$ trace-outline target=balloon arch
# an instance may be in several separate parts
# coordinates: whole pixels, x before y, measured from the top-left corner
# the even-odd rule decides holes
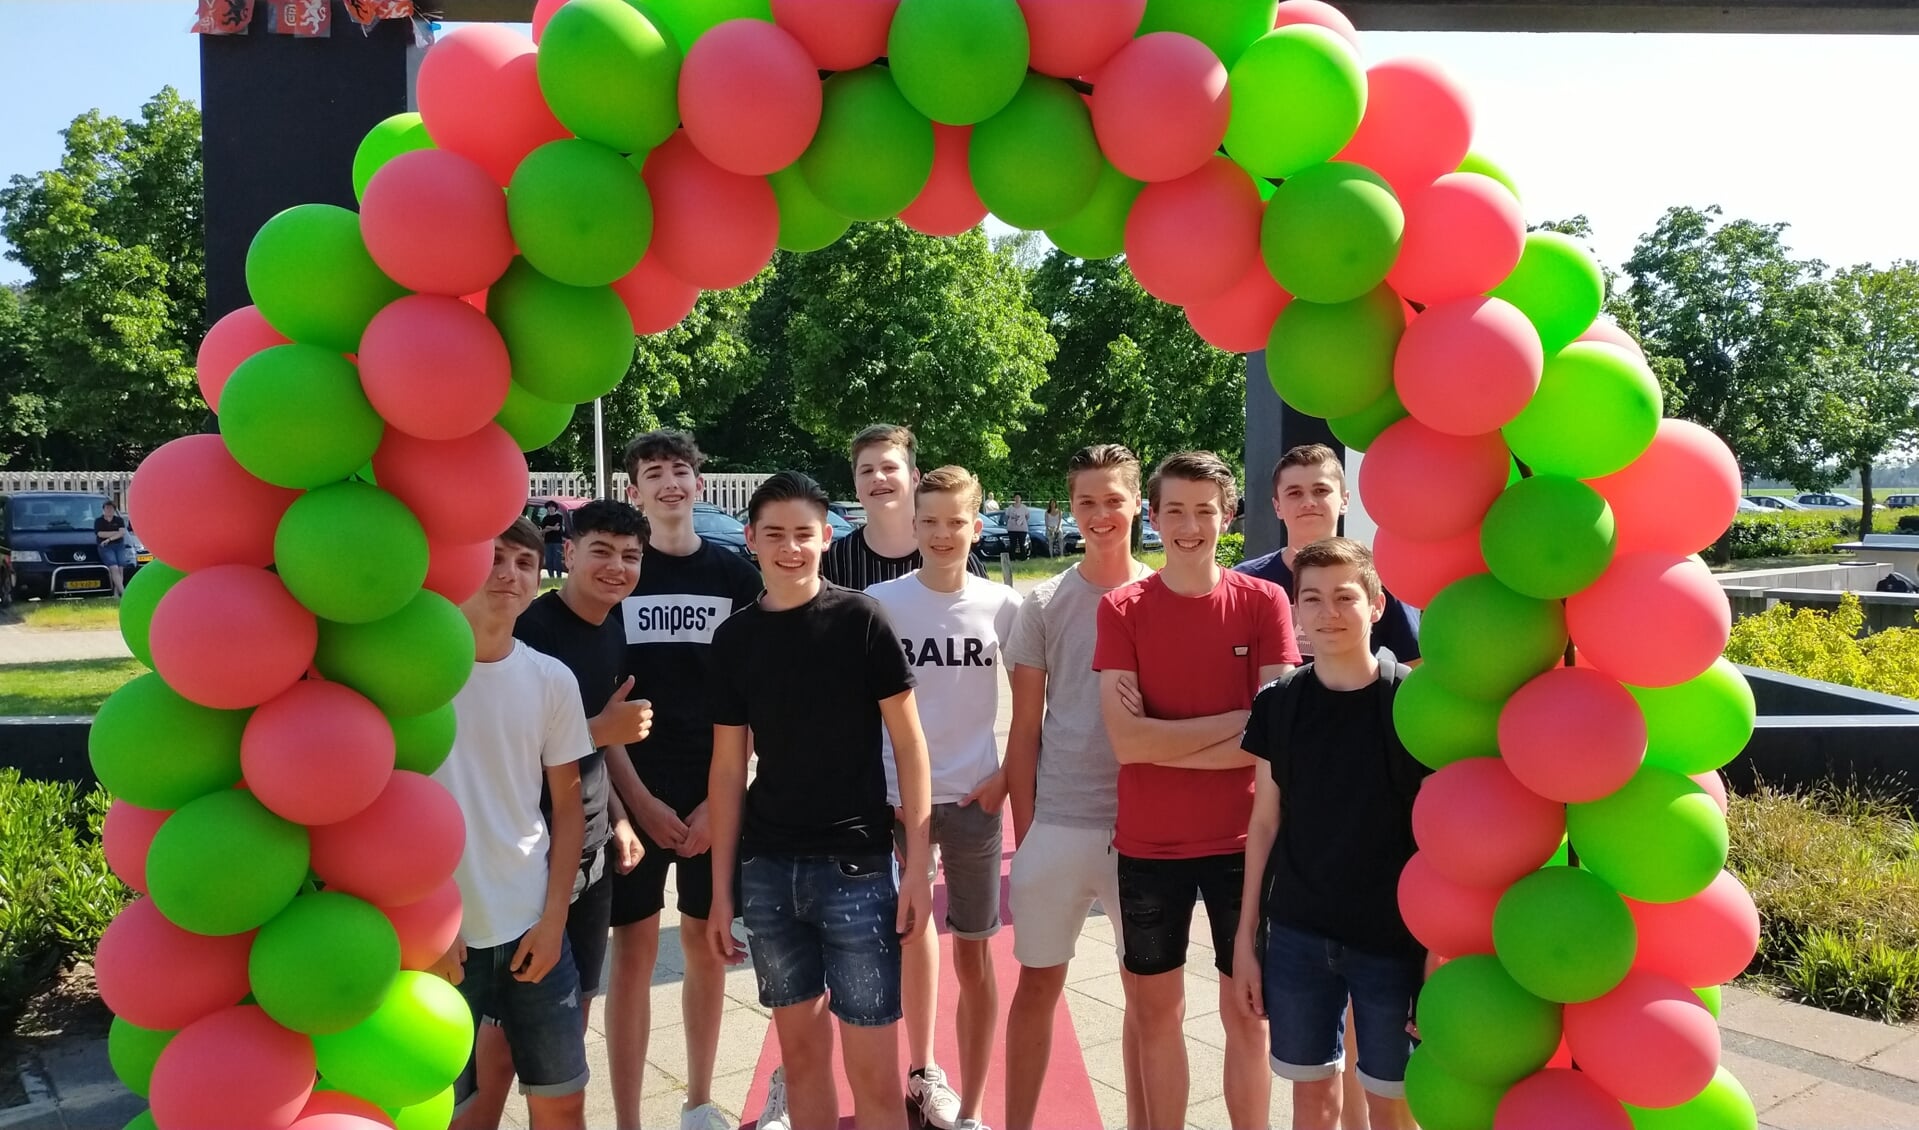
[[[1318,0],[540,0],[531,40],[502,26],[457,29],[428,53],[418,75],[419,111],[382,122],[363,142],[352,171],[361,211],[303,204],[267,222],[246,257],[252,305],[221,319],[204,341],[197,374],[221,431],[171,441],[140,466],[128,504],[158,562],[138,574],[121,611],[129,646],[151,669],[104,704],[91,735],[92,764],[116,798],[104,834],[114,871],[144,896],[113,922],[97,953],[115,1066],[157,1127],[445,1127],[472,1033],[458,990],[424,973],[458,929],[461,813],[429,775],[446,755],[474,644],[456,605],[484,582],[494,537],[523,507],[526,459],[627,372],[635,336],[673,327],[704,290],[741,285],[784,249],[819,249],[858,221],[893,218],[933,235],[956,235],[992,213],[1086,259],[1124,253],[1139,283],[1224,350],[1263,349],[1279,395],[1367,454],[1360,477],[1387,584],[1424,613],[1424,664],[1405,684],[1395,712],[1406,746],[1435,770],[1413,810],[1419,850],[1400,881],[1407,924],[1444,963],[1422,991],[1408,1097],[1427,1130],[1752,1127],[1752,1103],[1719,1064],[1718,988],[1752,958],[1759,919],[1726,863],[1725,792],[1716,775],[1753,728],[1751,691],[1723,658],[1729,606],[1695,551],[1715,540],[1733,515],[1741,476],[1727,448],[1700,427],[1661,417],[1661,392],[1633,339],[1601,319],[1601,271],[1573,241],[1525,229],[1515,187],[1471,145],[1471,117],[1457,86],[1424,62],[1362,63],[1353,25]]]

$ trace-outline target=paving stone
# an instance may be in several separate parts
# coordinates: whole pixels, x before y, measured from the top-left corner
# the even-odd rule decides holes
[[[1069,988],[1064,994],[1076,1032],[1082,1045],[1119,1040],[1123,1035],[1124,1009],[1082,992]]]
[[[1919,1083],[1919,1032],[1908,1036],[1866,1060],[1863,1065],[1867,1068]]]
[[[1100,976],[1069,984],[1069,992],[1078,993],[1111,1006],[1122,1011],[1126,1003],[1125,990],[1120,974],[1115,971]]]
[[[1125,1074],[1122,1042],[1118,1040],[1110,1040],[1098,1044],[1082,1046],[1081,1052],[1090,1079],[1097,1087],[1102,1085],[1118,1093],[1122,1097],[1116,1117],[1123,1122],[1125,1111],[1124,1101],[1125,1083]],[[1102,1115],[1110,1122],[1114,1121],[1102,1105]]]
[[[1741,994],[1741,998],[1725,1004],[1720,1022],[1726,1028],[1832,1058],[1860,1062],[1908,1038],[1910,1030],[1830,1012],[1756,994]]]
[[[1919,1107],[1832,1082],[1821,1082],[1812,1088],[1766,1111],[1766,1121],[1780,1130],[1910,1130],[1919,1125]]]
[[[1819,1077],[1727,1049],[1722,1055],[1721,1064],[1736,1077],[1752,1098],[1757,1111],[1763,1114],[1782,1102],[1806,1091],[1821,1082]]]
[[[1123,1089],[1110,1086],[1096,1079],[1092,1081],[1093,1095],[1104,1127],[1123,1129],[1126,1125],[1126,1099]]]

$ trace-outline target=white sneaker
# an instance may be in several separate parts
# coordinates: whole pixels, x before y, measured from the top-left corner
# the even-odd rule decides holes
[[[967,1118],[959,1121],[955,1130],[990,1130],[978,1118]]]
[[[907,1085],[907,1101],[918,1105],[922,1124],[935,1130],[957,1130],[960,1110],[960,1098],[948,1084],[945,1072],[936,1064],[929,1064],[924,1068],[911,1072]]]
[[[689,1109],[683,1109],[680,1120],[680,1130],[733,1130],[732,1125],[722,1111],[712,1101]]]
[[[758,1130],[790,1130],[783,1065],[776,1068],[770,1080],[766,1101],[757,1121]]]

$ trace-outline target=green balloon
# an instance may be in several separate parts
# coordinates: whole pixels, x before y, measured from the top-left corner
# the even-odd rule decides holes
[[[1423,1045],[1415,1048],[1405,1070],[1405,1097],[1421,1130],[1493,1130],[1496,1109],[1505,1088],[1466,1081],[1450,1074]]]
[[[1589,252],[1572,237],[1544,230],[1528,233],[1521,259],[1509,276],[1489,294],[1514,304],[1531,320],[1540,335],[1545,354],[1549,358],[1569,344],[1588,328],[1601,309],[1605,291],[1603,272]]]
[[[423,972],[401,971],[372,1015],[347,1030],[313,1037],[320,1075],[341,1089],[387,1108],[406,1107],[429,1102],[449,1088],[466,1064],[473,1045],[474,1032],[471,1013],[459,990],[444,980]]]
[[[1561,842],[1559,846],[1544,866],[1551,867],[1567,867],[1572,865],[1570,851],[1570,844],[1566,837],[1562,835]]]
[[[457,607],[436,592],[421,590],[399,613],[367,624],[345,624],[321,620],[315,662],[322,675],[358,691],[390,715],[420,715],[448,704],[466,681],[474,661],[474,643],[470,627]]]
[[[1645,716],[1648,735],[1646,762],[1689,776],[1719,769],[1736,757],[1748,744],[1756,725],[1756,705],[1751,687],[1736,665],[1722,656],[1700,676],[1669,687],[1655,688],[1627,687]]]
[[[796,166],[789,166],[767,177],[775,195],[780,219],[778,246],[786,251],[803,252],[819,250],[834,243],[849,230],[851,221],[824,205],[813,192]]]
[[[267,221],[253,238],[245,259],[245,280],[253,302],[272,327],[289,339],[341,353],[356,353],[362,334],[373,317],[385,306],[407,292],[376,267],[362,240],[356,213],[328,204],[302,204],[281,212]]]
[[[135,657],[150,669],[153,665],[149,644],[150,620],[159,601],[186,573],[156,559],[139,569],[127,583],[118,612],[119,625],[128,647]]]
[[[1644,765],[1620,790],[1598,801],[1568,806],[1567,823],[1571,845],[1581,864],[1626,897],[1645,902],[1664,903],[1680,901],[1702,892],[1726,865],[1728,834],[1725,817],[1705,790],[1685,776],[1660,767]]]
[[[428,569],[428,543],[421,525],[404,503],[377,487],[357,482],[343,482],[311,490],[294,501],[281,519],[274,540],[276,572],[291,594],[317,617],[347,623],[364,623],[390,616],[406,605],[420,590]],[[355,552],[341,553],[341,546],[352,544]]]
[[[508,220],[520,252],[528,263],[551,279],[575,287],[605,287],[632,271],[648,248],[653,228],[653,211],[649,193],[638,171],[613,149],[591,141],[571,139],[545,143],[526,156],[516,168],[508,188]],[[581,0],[623,6],[623,0]]]
[[[313,345],[291,344],[269,347],[239,363],[222,392],[218,420],[222,437],[236,462],[258,478],[282,487],[311,488],[347,479],[370,460],[384,434],[384,422],[366,399],[356,366],[336,351]]]
[[[438,1095],[421,1103],[391,1110],[387,1112],[393,1117],[395,1130],[448,1130],[454,1111],[454,1100],[453,1091],[450,1087]]]
[[[1434,770],[1466,758],[1499,756],[1497,728],[1503,704],[1461,696],[1446,688],[1426,665],[1412,669],[1393,699],[1393,716],[1399,739],[1413,757]]]
[[[1637,943],[1636,927],[1626,903],[1602,880],[1580,867],[1548,867],[1521,878],[1500,897],[1493,921],[1495,952],[1507,971],[1519,985],[1537,997],[1561,1003],[1578,1003],[1596,999],[1617,986],[1631,969]]]
[[[1720,1017],[1723,1005],[1723,990],[1721,985],[1694,988],[1695,994],[1707,1008],[1710,1014],[1716,1019]]]
[[[1455,171],[1486,176],[1496,181],[1506,188],[1516,199],[1520,199],[1520,193],[1515,182],[1503,168],[1485,156],[1476,152],[1469,152]]]
[[[1435,678],[1457,695],[1498,703],[1562,658],[1568,639],[1563,603],[1522,596],[1487,573],[1460,579],[1439,592],[1422,615],[1420,637],[1422,655]]]
[[[542,34],[536,64],[539,87],[552,114],[576,136],[624,153],[642,152],[665,142],[679,125],[677,96],[682,57],[682,45],[640,9],[622,0],[571,0],[554,11]]]
[[[387,715],[393,729],[396,743],[396,769],[430,775],[441,765],[449,754],[456,736],[456,716],[453,705],[449,702],[437,708],[419,715],[405,716]]]
[[[1356,300],[1381,287],[1396,259],[1406,222],[1400,204],[1385,180],[1366,167],[1341,161],[1314,165],[1284,180],[1267,205],[1261,225],[1261,251],[1268,269],[1283,289],[1308,303],[1335,304]],[[1394,295],[1392,315],[1403,323],[1405,316]]]
[[[1064,253],[1085,260],[1105,259],[1123,252],[1125,223],[1132,204],[1144,187],[1144,183],[1125,176],[1102,157],[1100,175],[1092,194],[1076,214],[1064,222],[1045,229],[1048,239]]]
[[[1586,480],[1612,474],[1634,461],[1651,445],[1664,407],[1658,382],[1643,359],[1620,348],[1599,342],[1577,342],[1548,357],[1538,389],[1526,406],[1502,431],[1515,456],[1539,474],[1557,474]]]
[[[1286,403],[1305,414],[1326,418],[1352,415],[1372,405],[1391,388],[1394,358],[1407,319],[1397,294],[1384,285],[1356,299],[1331,305],[1299,300],[1288,303],[1277,319],[1269,337],[1266,362],[1272,386]]]
[[[1395,388],[1389,388],[1386,392],[1366,407],[1356,412],[1328,420],[1328,426],[1336,438],[1349,449],[1362,452],[1370,448],[1384,430],[1409,415]]]
[[[821,121],[812,141],[796,165],[815,196],[828,208],[853,220],[878,221],[894,217],[915,199],[929,179],[934,159],[934,136],[931,122],[906,100],[885,68],[870,66],[833,75],[824,82]]]
[[[632,361],[636,344],[631,318],[619,296],[608,286],[580,287],[566,285],[539,272],[525,258],[516,258],[504,275],[488,291],[487,312],[508,347],[514,382],[541,399],[570,405],[588,402],[616,388]]]
[[[117,1016],[112,1020],[108,1037],[108,1058],[114,1074],[129,1091],[142,1098],[147,1097],[154,1066],[161,1053],[177,1033],[138,1027]]]
[[[1615,520],[1608,502],[1590,487],[1576,479],[1547,474],[1528,477],[1507,488],[1491,506],[1481,526],[1480,545],[1491,574],[1515,592],[1541,600],[1562,599],[1582,590],[1598,579],[1612,560],[1615,537]]]
[[[353,159],[351,175],[356,200],[364,200],[366,188],[373,177],[387,162],[405,152],[435,148],[435,144],[428,133],[418,112],[405,112],[390,116],[374,126],[359,143]]]
[[[1159,31],[1175,31],[1191,36],[1206,44],[1230,69],[1249,46],[1273,29],[1277,18],[1278,0],[1149,0],[1136,34],[1140,36]]]
[[[655,22],[669,32],[682,52],[689,50],[698,39],[718,24],[734,19],[756,19],[765,22],[773,22],[769,0],[634,0]],[[545,39],[543,35],[541,49],[545,51]]]
[[[1061,224],[1078,215],[1092,197],[1106,165],[1094,134],[1090,113],[1083,98],[1062,80],[1032,73],[1006,108],[973,128],[968,151],[969,173],[981,200],[1002,221],[1022,229],[1037,230]]]
[[[240,743],[251,710],[217,710],[189,702],[168,687],[158,674],[146,674],[131,680],[105,699],[88,734],[90,761],[96,777],[109,792],[133,806],[170,812],[200,797],[233,787],[241,778]]]
[[[172,923],[192,932],[215,936],[240,934],[266,924],[288,906],[308,877],[309,845],[307,830],[270,812],[247,790],[228,790],[207,795],[182,806],[163,822],[153,839],[147,861],[148,887],[153,903]]]
[[[1354,50],[1335,32],[1313,25],[1290,25],[1270,31],[1250,44],[1232,67],[1229,79],[1231,114],[1223,144],[1228,154],[1257,177],[1288,178],[1332,158],[1352,140],[1367,105],[1367,78]]]
[[[366,1020],[379,1007],[400,971],[401,951],[395,927],[380,909],[360,899],[334,891],[301,895],[261,929],[250,950],[248,969],[250,984],[257,1001],[272,1019],[289,1029],[311,1035],[339,1033]]]
[[[510,381],[507,398],[495,420],[513,439],[522,452],[530,452],[542,449],[558,438],[570,424],[577,405],[546,400],[529,393],[516,381]]]
[[[1716,1071],[1714,1078],[1699,1095],[1677,1106],[1653,1109],[1624,1104],[1634,1130],[1756,1130],[1759,1124],[1755,1106],[1749,1094],[1730,1071],[1721,1065]]]
[[[1462,1081],[1501,1089],[1542,1068],[1556,1052],[1562,1035],[1562,1006],[1527,992],[1508,974],[1496,956],[1474,955],[1448,961],[1430,975],[1419,995],[1416,1016],[1422,1041],[1421,1050],[1437,1061],[1434,1065]]]
[[[154,1120],[150,1109],[142,1111],[126,1124],[123,1130],[157,1130],[157,1125]]]
[[[888,63],[899,90],[913,107],[931,120],[957,126],[983,122],[1008,106],[1027,78],[1030,44],[1026,22],[1017,0],[901,0],[891,22],[887,44]]]

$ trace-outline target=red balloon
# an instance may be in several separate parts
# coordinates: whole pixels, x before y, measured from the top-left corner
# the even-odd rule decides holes
[[[1260,262],[1259,232],[1263,206],[1250,175],[1227,157],[1213,156],[1188,176],[1146,185],[1137,196],[1126,221],[1124,243],[1129,265],[1141,287],[1163,301],[1178,305],[1202,304],[1227,292]]]
[[[1418,845],[1434,870],[1456,883],[1500,890],[1543,865],[1559,848],[1565,832],[1565,808],[1530,791],[1497,758],[1469,758],[1449,764],[1425,780],[1413,805],[1413,829]]]
[[[1558,1049],[1546,1065],[1547,1068],[1572,1068],[1573,1062],[1570,1049],[1562,1035]]]
[[[911,204],[900,213],[900,219],[922,233],[935,236],[954,236],[972,229],[984,219],[988,211],[971,183],[968,159],[968,151],[972,126],[954,126],[934,122],[935,155],[931,173],[925,186]]]
[[[1712,1081],[1721,1056],[1721,1041],[1717,1022],[1691,988],[1667,976],[1635,968],[1614,990],[1593,1001],[1566,1005],[1564,1016],[1566,1037],[1577,1065],[1617,1100],[1641,1107],[1671,1107],[1694,1098]]]
[[[1532,792],[1561,803],[1586,803],[1605,797],[1623,787],[1641,765],[1647,745],[1647,724],[1632,695],[1615,680],[1599,672],[1573,667],[1556,667],[1536,677],[1516,691],[1501,710],[1498,733],[1501,754],[1513,775]]]
[[[1373,540],[1375,563],[1384,586],[1401,600],[1415,607],[1425,607],[1445,587],[1465,577],[1489,571],[1481,549],[1479,526],[1475,525],[1452,537],[1430,542],[1414,541],[1387,527],[1376,530]]]
[[[567,0],[536,0],[531,19],[531,38],[536,44],[541,40],[545,27],[559,7]]]
[[[1356,49],[1360,47],[1359,33],[1348,18],[1336,8],[1322,0],[1284,0],[1278,5],[1275,22],[1275,28],[1299,24],[1308,24],[1323,27],[1341,36]]]
[[[572,136],[551,114],[540,91],[536,71],[536,48],[529,38],[503,24],[471,24],[446,33],[422,59],[416,82],[417,104],[425,126],[436,146],[473,160],[500,186],[506,186],[521,159],[540,145]]]
[[[1334,159],[1368,166],[1385,178],[1398,196],[1405,200],[1457,168],[1470,149],[1473,116],[1463,91],[1435,64],[1415,59],[1400,59],[1377,64],[1367,71],[1367,107],[1355,136]]]
[[[1505,280],[1518,263],[1524,247],[1525,223],[1521,205],[1508,189],[1491,178],[1473,173],[1448,173],[1408,198],[1404,206],[1405,226],[1399,253],[1386,281],[1408,299],[1430,304],[1482,294]]]
[[[1597,341],[1615,345],[1625,349],[1643,359],[1644,355],[1643,349],[1639,342],[1615,322],[1603,316],[1596,320],[1577,340],[1582,341]]]
[[[1496,906],[1504,891],[1497,888],[1472,886],[1455,882],[1434,868],[1425,852],[1416,852],[1405,866],[1398,881],[1398,903],[1405,925],[1417,940],[1432,953],[1448,958],[1495,952],[1492,927]]]
[[[406,771],[394,771],[386,788],[374,802],[348,820],[310,829],[312,869],[330,887],[380,905],[405,905],[428,897],[452,876],[465,847],[465,824],[458,804],[447,790],[429,777]]]
[[[301,491],[270,485],[247,472],[232,457],[218,434],[195,434],[168,441],[143,460],[135,474],[127,495],[127,513],[137,524],[142,542],[160,559],[186,572],[229,564],[265,567],[274,562],[273,541],[280,519]]]
[[[1184,309],[1189,323],[1202,339],[1227,352],[1243,353],[1264,349],[1279,314],[1293,298],[1276,283],[1263,260],[1257,260],[1232,287],[1216,297]]]
[[[1184,177],[1206,165],[1223,141],[1231,110],[1226,68],[1212,50],[1199,40],[1177,32],[1153,32],[1124,44],[1099,71],[1090,102],[1095,132],[1103,153],[1119,172],[1145,182],[1168,181]],[[1257,231],[1252,244],[1257,251]]]
[[[886,53],[888,33],[899,0],[770,0],[774,22],[801,43],[819,69],[830,71],[853,70],[871,63]]]
[[[1724,815],[1729,814],[1729,798],[1724,777],[1717,770],[1710,770],[1699,774],[1689,775],[1689,778],[1699,785],[1713,799]]]
[[[110,868],[128,887],[143,895],[147,893],[146,862],[152,840],[159,827],[173,813],[136,807],[119,798],[112,802],[104,821],[102,831],[103,851]]]
[[[458,298],[435,295],[407,295],[389,304],[373,318],[361,340],[359,364],[362,385],[371,405],[392,427],[423,440],[453,440],[470,434],[489,424],[505,404],[511,382],[511,362],[504,340],[486,315]]]
[[[1410,322],[1398,346],[1394,366],[1394,387],[1410,414],[1430,428],[1453,435],[1474,436],[1496,431],[1517,416],[1537,391],[1545,360],[1539,335],[1526,315],[1505,300],[1475,295],[1430,306]]]
[[[1632,1121],[1624,1107],[1587,1075],[1577,1070],[1549,1067],[1530,1076],[1511,1087],[1499,1101],[1492,1130],[1632,1130]]]
[[[386,717],[367,699],[341,684],[309,679],[297,684],[275,699],[260,706],[247,721],[240,749],[246,785],[267,809],[292,822],[315,826],[340,821],[362,810],[380,794],[394,769],[395,739]]]
[[[401,965],[403,969],[426,970],[444,956],[457,937],[461,923],[462,903],[457,883],[450,877],[425,898],[403,905],[379,907],[396,929],[401,948]]]
[[[161,1052],[153,1071],[148,1101],[157,1130],[280,1130],[293,1124],[312,1094],[317,1064],[311,1039],[276,1024],[257,1006],[227,1008],[192,1023],[177,1033]]]
[[[429,565],[423,587],[440,594],[455,604],[462,603],[476,593],[485,582],[492,564],[493,538],[466,544],[437,543],[429,542]]]
[[[633,270],[611,285],[626,307],[637,335],[661,333],[676,326],[692,311],[698,300],[700,289],[679,279],[663,266],[657,256],[647,254]]]
[[[375,1107],[376,1115],[370,1116],[356,1111],[324,1111],[311,1115],[304,1115],[291,1126],[288,1130],[376,1130],[389,1129],[395,1124]]]
[[[289,340],[271,327],[255,306],[247,305],[231,311],[216,322],[205,335],[196,356],[196,377],[203,398],[211,410],[217,412],[220,393],[235,368],[252,355],[272,346],[289,344]]]
[[[820,123],[823,95],[817,67],[800,41],[778,26],[756,19],[733,19],[713,27],[688,49],[679,75],[678,100],[687,137],[700,152],[721,169],[748,176],[764,176],[791,165],[808,147]]]
[[[1597,582],[1567,600],[1567,623],[1572,638],[1596,668],[1631,686],[1668,687],[1692,678],[1706,670],[1725,649],[1732,624],[1727,596],[1706,565],[1696,559],[1666,552],[1642,551],[1618,554]]]
[[[1027,25],[1030,44],[1029,65],[1036,72],[1062,78],[1073,78],[1094,73],[1132,40],[1147,7],[1146,0],[1018,0]]]
[[[441,149],[423,149],[400,154],[383,165],[368,184],[361,204],[360,223],[367,250],[381,270],[406,289],[422,293],[458,297],[487,288],[505,272],[516,251],[508,220],[505,195],[484,168],[460,154]]]
[[[368,1100],[341,1091],[320,1091],[316,1090],[302,1109],[299,1120],[294,1125],[301,1130],[313,1130],[316,1124],[306,1121],[323,1116],[347,1116],[379,1126],[392,1127],[393,1123],[384,1110]]]
[[[525,458],[506,430],[490,423],[464,438],[431,442],[389,428],[372,460],[378,485],[404,502],[421,522],[430,541],[464,545],[494,539],[522,513],[526,498],[528,473]]]
[[[643,176],[652,198],[656,224],[648,257],[658,255],[661,265],[677,277],[703,289],[724,290],[745,283],[770,262],[778,241],[779,217],[776,196],[767,180],[726,171],[703,156],[681,131],[653,151],[645,159]]]
[[[121,911],[103,933],[94,962],[98,992],[108,1008],[124,1020],[139,1027],[165,1031],[180,1029],[245,997],[250,990],[248,963],[254,932],[218,937],[194,934],[172,924],[149,899],[140,898]]]
[[[264,569],[240,565],[219,565],[187,574],[161,598],[151,618],[150,643],[155,668],[170,688],[192,702],[218,709],[240,709],[259,705],[280,695],[298,681],[312,663],[317,643],[317,618],[290,595],[276,575]]]
[[[1616,522],[1615,552],[1658,550],[1688,555],[1714,543],[1731,523],[1739,502],[1743,482],[1738,462],[1724,442],[1710,431],[1692,421],[1662,418],[1651,445],[1636,461],[1616,473],[1587,482],[1611,504]]]
[[[1435,542],[1455,537],[1475,528],[1506,485],[1510,469],[1508,449],[1498,431],[1464,437],[1440,432],[1410,417],[1389,425],[1368,450],[1360,468],[1360,493],[1382,532],[1388,529],[1409,540]]]
[[[1635,967],[1667,976],[1687,986],[1718,985],[1732,980],[1744,972],[1756,952],[1760,934],[1760,917],[1751,895],[1731,872],[1722,872],[1702,893],[1676,903],[1656,904],[1626,900],[1639,936]]]

